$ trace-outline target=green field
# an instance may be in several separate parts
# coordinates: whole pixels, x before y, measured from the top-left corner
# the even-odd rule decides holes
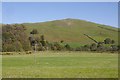
[[[47,52],[38,52],[34,55],[35,54],[13,55],[4,55],[2,58],[2,77],[5,78],[117,78],[118,76],[118,54],[102,53],[98,53],[80,52],[49,52],[45,51]]]

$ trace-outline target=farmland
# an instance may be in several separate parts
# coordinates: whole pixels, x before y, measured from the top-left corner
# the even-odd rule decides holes
[[[118,54],[105,53],[101,53],[83,52],[75,52],[65,51],[61,52],[57,51],[40,51],[42,52],[37,52],[34,54],[23,54],[7,55],[3,55],[2,58],[2,77],[5,78],[117,78],[118,76]]]
[[[93,2],[95,3],[88,2],[86,3],[78,2],[55,2],[27,2],[18,2],[20,3],[15,2],[11,3],[5,2],[2,5],[2,13],[4,14],[2,17],[2,23],[0,23],[0,60],[0,77],[9,79],[12,78],[26,78],[24,79],[31,78],[77,78],[114,78],[118,78],[118,53],[120,50],[120,41],[118,36],[120,32],[117,21],[118,21],[118,3],[112,3],[106,2],[108,3],[99,2],[101,3]]]

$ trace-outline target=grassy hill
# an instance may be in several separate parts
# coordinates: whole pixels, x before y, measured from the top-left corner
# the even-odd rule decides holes
[[[66,42],[74,46],[77,46],[87,44],[93,43],[95,41],[93,41],[83,34],[86,34],[90,36],[94,39],[98,41],[102,41],[106,38],[110,38],[116,41],[116,44],[118,44],[118,29],[110,26],[99,24],[83,20],[76,19],[72,19],[68,18],[68,19],[57,20],[44,22],[36,23],[23,23],[27,28],[26,34],[27,33],[29,36],[30,31],[34,30],[32,29],[37,29],[39,33],[39,34],[35,36],[40,36],[41,34],[45,34],[44,35],[46,39],[47,40],[53,42],[64,40]]]

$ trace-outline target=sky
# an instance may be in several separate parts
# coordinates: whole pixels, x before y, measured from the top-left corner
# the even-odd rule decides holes
[[[2,23],[8,24],[17,23],[28,23],[33,22],[31,23],[38,22],[42,22],[56,20],[68,18],[78,19],[85,20],[97,23],[108,25],[115,27],[118,27],[118,3],[116,2],[3,2],[2,5]]]

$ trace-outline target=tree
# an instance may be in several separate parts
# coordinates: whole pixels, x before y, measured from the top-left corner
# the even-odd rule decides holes
[[[27,34],[25,32],[24,26],[23,28],[22,25],[16,24],[14,25],[3,25],[2,28],[3,26],[2,31],[2,43],[3,49],[2,47],[3,51],[9,51],[7,52],[13,51],[17,51],[30,50],[30,47],[29,42],[27,38],[28,38]]]
[[[105,46],[104,48],[103,44],[98,44],[97,47],[97,51],[105,51]]]
[[[102,45],[103,45],[104,42],[99,42],[98,41],[97,46]]]
[[[90,46],[88,45],[84,45],[83,48],[85,51],[89,51],[90,50]]]
[[[67,50],[71,50],[71,48],[69,44],[67,44],[64,46]]]
[[[118,49],[120,52],[120,45],[118,45]]]
[[[31,34],[38,34],[38,33],[37,29],[33,29],[30,33]]]
[[[74,50],[77,51],[82,51],[83,49],[83,47],[78,47]]]
[[[35,39],[33,37],[29,37],[29,41],[31,42]]]
[[[46,41],[44,40],[39,41],[41,42],[42,46],[46,46]]]
[[[42,41],[46,40],[44,39],[44,35],[41,35],[41,41]]]
[[[50,46],[51,50],[57,50],[56,46],[53,46],[55,45],[51,43]]]
[[[105,44],[111,44],[111,39],[110,38],[106,38],[104,41]]]
[[[45,40],[44,35],[41,35],[41,41],[40,41],[42,45],[42,46],[47,47],[48,45],[48,41]]]
[[[59,42],[63,43],[65,41],[62,40]]]
[[[112,51],[117,51],[118,50],[118,46],[114,45],[111,45],[112,49]]]
[[[54,43],[54,48],[58,50],[59,51],[61,51],[63,48],[64,47],[57,42]]]
[[[93,45],[92,43],[90,47],[91,51],[96,51],[97,47],[97,46],[94,42]]]
[[[113,40],[111,40],[111,44],[114,44],[116,42]]]

